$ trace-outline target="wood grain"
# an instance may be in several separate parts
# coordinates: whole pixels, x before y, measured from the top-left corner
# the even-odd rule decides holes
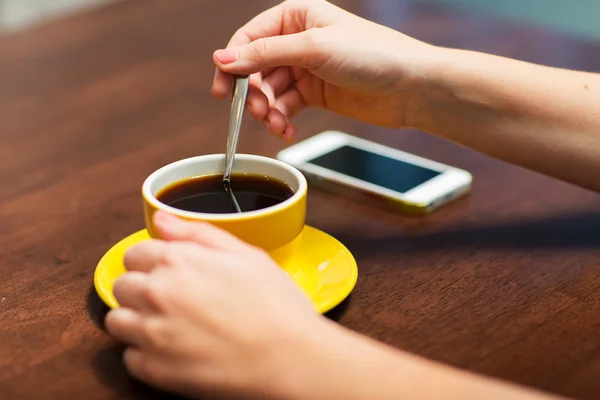
[[[142,399],[170,397],[129,379],[120,360],[121,347],[101,330],[105,308],[91,287],[96,262],[113,243],[143,226],[139,185],[150,172],[169,162],[193,155],[224,151],[229,104],[211,99],[209,89],[213,73],[212,50],[224,45],[238,26],[276,1],[145,0],[123,2],[0,39],[0,337],[0,398],[7,399],[68,398],[103,399]],[[313,189],[309,196],[308,222],[338,237],[354,252],[360,266],[359,282],[351,298],[332,314],[341,324],[409,351],[462,368],[581,399],[600,398],[600,327],[599,262],[600,198],[595,194],[492,159],[416,131],[391,132],[313,109],[297,119],[301,139],[326,129],[338,129],[473,171],[473,194],[426,218],[405,217]],[[355,12],[435,44],[480,50],[550,65],[596,71],[600,66],[600,44],[585,42],[565,36],[408,1],[350,0],[337,2]],[[239,151],[273,156],[285,146],[256,122],[245,121]]]

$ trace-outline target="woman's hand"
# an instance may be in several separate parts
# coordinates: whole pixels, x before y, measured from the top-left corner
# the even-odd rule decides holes
[[[110,333],[129,345],[124,356],[125,365],[132,375],[156,387],[186,395],[234,396],[238,398],[277,398],[284,379],[282,372],[291,368],[288,364],[296,351],[305,351],[306,333],[317,334],[326,323],[294,283],[266,253],[247,244],[211,225],[186,222],[159,211],[155,216],[157,229],[164,240],[151,240],[137,245],[126,254],[125,261],[128,272],[115,282],[114,293],[122,308],[109,311],[105,324]]]
[[[155,226],[164,240],[151,240],[133,247],[125,256],[128,272],[115,282],[114,294],[122,307],[109,312],[105,322],[108,331],[129,346],[124,355],[125,365],[132,375],[155,387],[195,398],[227,399],[294,400],[364,399],[385,400],[390,399],[451,398],[541,400],[549,397],[452,370],[393,349],[340,327],[317,314],[307,299],[287,276],[265,253],[210,225],[186,222],[158,211],[155,215]]]
[[[213,56],[217,69],[211,92],[218,98],[224,98],[231,95],[233,79],[232,75],[251,75],[251,85],[246,106],[254,118],[265,122],[269,131],[289,141],[293,140],[296,130],[289,119],[305,107],[320,107],[374,124],[392,127],[407,126],[407,111],[415,86],[425,73],[425,61],[433,59],[435,47],[425,44],[393,30],[353,15],[323,0],[288,0],[258,15],[234,34],[226,49],[217,50]]]

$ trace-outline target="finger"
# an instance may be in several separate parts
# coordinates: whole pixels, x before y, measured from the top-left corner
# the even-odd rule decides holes
[[[271,67],[273,68],[268,68],[262,71],[261,74],[263,80],[277,69],[277,67]]]
[[[216,69],[211,90],[212,96],[218,99],[222,100],[226,98],[231,95],[233,91],[234,77],[221,71],[218,69]]]
[[[226,74],[226,79],[221,79],[217,81],[213,82],[213,85],[211,89],[212,95],[216,98],[221,100],[232,96],[233,92],[233,88],[235,76]],[[262,77],[260,73],[250,74],[250,84],[260,88],[262,83]],[[215,76],[215,80],[220,71],[216,69]]]
[[[125,350],[123,356],[123,361],[126,368],[129,373],[136,378],[146,383],[156,385],[160,385],[159,382],[162,381],[162,369],[156,362],[152,362],[144,351],[138,348],[130,347]]]
[[[265,37],[274,36],[282,34],[282,27],[283,13],[284,9],[282,5],[278,5],[263,12],[252,19],[235,33],[230,40],[226,48],[236,47],[247,44],[261,37]],[[234,78],[229,74],[222,71],[217,68],[214,79],[212,89],[213,95],[218,98],[223,98],[232,92]]]
[[[139,312],[143,312],[154,311],[155,309],[151,304],[147,296],[148,290],[148,275],[145,273],[134,271],[122,275],[114,282],[113,293],[120,306],[125,308],[129,308]]]
[[[259,88],[261,87],[263,79],[263,77],[261,73],[250,74],[249,81],[250,85],[253,85]]]
[[[197,388],[190,382],[194,382],[195,375],[185,370],[181,371],[176,359],[171,358],[161,357],[151,352],[133,347],[125,349],[123,356],[123,362],[128,372],[135,378],[156,388],[177,394],[187,395],[190,397],[197,397]]]
[[[214,249],[226,250],[235,249],[241,250],[249,248],[249,245],[228,232],[208,223],[186,221],[161,211],[154,213],[154,222],[156,230],[161,238],[167,241],[189,241]]]
[[[246,107],[252,116],[254,118],[259,121],[263,121],[266,117],[269,110],[269,101],[267,97],[260,88],[260,86],[256,86],[251,83],[249,87],[247,98],[247,105]]]
[[[293,76],[290,67],[279,67],[274,70],[274,72],[263,78],[261,89],[269,100],[269,105],[274,105],[276,98],[287,91],[293,83]]]
[[[218,50],[213,55],[213,59],[218,68],[226,73],[246,75],[256,73],[271,67],[288,66],[295,66],[315,70],[319,69],[327,60],[329,56],[318,40],[313,39],[315,29],[294,34],[262,38],[241,46]]]
[[[142,316],[136,311],[126,308],[119,308],[110,311],[107,315],[105,321],[106,328],[109,333],[120,341],[130,345],[139,346],[145,342],[142,324]]]
[[[160,240],[149,240],[136,244],[127,250],[124,256],[124,264],[127,270],[129,271],[150,272],[161,264],[164,264],[164,256],[168,244]]]
[[[126,254],[127,263],[126,268],[130,271],[139,271],[149,275],[154,275],[161,274],[163,270],[167,270],[187,265],[199,265],[205,260],[212,260],[216,252],[214,246],[200,243],[191,236],[185,237],[183,235],[179,238],[175,238],[163,240],[154,240],[141,243],[131,248]],[[195,223],[182,221],[175,217],[168,215],[169,218],[175,218],[176,223],[181,223],[185,225],[194,225]],[[197,224],[201,226],[208,226],[209,228],[218,229],[208,224]],[[154,299],[147,298],[152,304],[157,303],[150,301]],[[146,281],[147,286],[151,284]],[[209,231],[207,235],[212,235]]]
[[[266,125],[268,130],[273,134],[280,137],[282,136],[284,131],[285,131],[287,120],[285,116],[279,110],[275,108],[271,108],[265,120]]]
[[[300,93],[297,88],[293,87],[288,90],[277,98],[274,105],[284,116],[290,119],[296,116],[306,105],[304,99]]]
[[[140,374],[144,364],[146,364],[144,354],[142,350],[132,347],[130,347],[124,350],[123,357],[123,361],[126,368],[130,374],[141,380],[145,380],[139,375],[145,376],[145,374]]]
[[[288,119],[287,118],[285,130],[282,135],[282,137],[286,142],[291,143],[295,140],[297,130],[296,129],[295,125]]]

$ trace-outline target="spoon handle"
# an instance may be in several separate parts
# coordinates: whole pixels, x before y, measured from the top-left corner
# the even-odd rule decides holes
[[[243,114],[247,96],[249,84],[249,76],[238,76],[235,81],[230,116],[228,137],[227,139],[226,164],[224,174],[224,181],[229,182],[231,178],[231,174],[241,126]]]

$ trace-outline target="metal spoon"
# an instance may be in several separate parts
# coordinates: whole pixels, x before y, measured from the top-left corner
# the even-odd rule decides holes
[[[242,212],[231,188],[231,176],[239,135],[248,91],[249,81],[249,76],[237,76],[235,82],[232,101],[230,115],[229,127],[225,160],[225,168],[223,176],[224,187],[229,196],[232,203],[237,212]]]

